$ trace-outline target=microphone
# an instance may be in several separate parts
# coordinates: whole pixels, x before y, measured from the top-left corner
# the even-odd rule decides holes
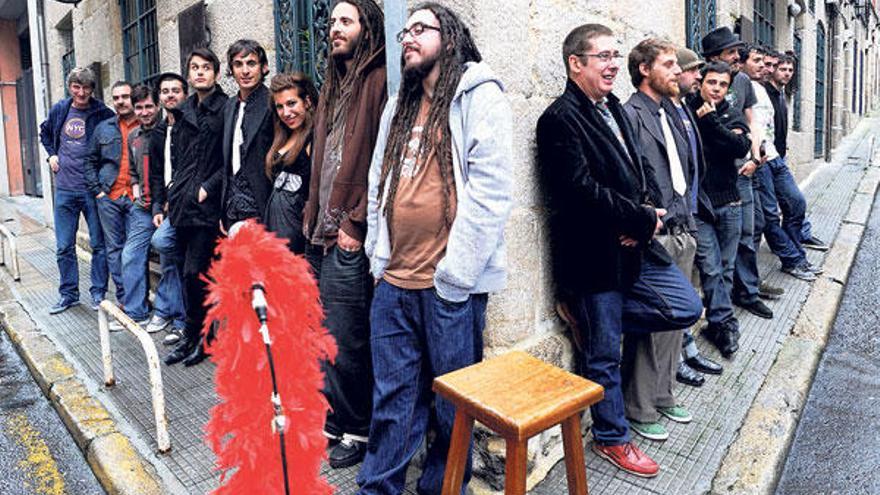
[[[261,324],[265,325],[267,321],[268,307],[265,295],[265,289],[261,283],[257,282],[252,285],[252,306]]]

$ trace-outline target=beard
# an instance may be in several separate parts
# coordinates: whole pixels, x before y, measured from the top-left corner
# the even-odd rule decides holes
[[[650,77],[649,82],[650,87],[656,92],[661,95],[672,98],[676,98],[680,93],[678,81],[674,81],[668,82],[658,77]]]
[[[355,50],[360,41],[360,34],[358,36],[352,39],[348,39],[342,40],[344,44],[337,49],[332,48],[332,40],[331,43],[331,57],[338,62],[344,62],[353,58],[354,56]]]
[[[420,63],[409,65],[404,64],[403,75],[403,85],[408,88],[415,84],[420,84],[423,79],[429,74],[434,67],[437,61],[437,57],[436,56],[429,59],[423,59]]]

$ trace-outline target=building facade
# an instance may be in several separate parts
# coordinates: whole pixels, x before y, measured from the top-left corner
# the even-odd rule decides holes
[[[790,51],[797,57],[796,78],[789,89],[790,164],[801,177],[818,161],[828,158],[833,147],[857,125],[861,117],[880,105],[880,60],[876,44],[880,27],[873,0],[659,0],[652,2],[609,0],[446,0],[470,24],[482,54],[504,82],[515,113],[515,207],[507,228],[510,281],[507,289],[491,297],[485,341],[487,357],[522,348],[555,364],[570,368],[573,347],[554,309],[542,199],[538,191],[534,163],[534,129],[538,116],[564,88],[565,76],[561,54],[562,39],[573,27],[590,21],[609,25],[620,36],[622,54],[646,37],[661,36],[699,51],[699,39],[710,30],[721,25],[733,26],[743,39]],[[21,75],[4,58],[21,33],[30,28],[31,56],[41,70],[34,71],[36,121],[44,119],[45,104],[65,97],[64,77],[73,66],[90,66],[97,72],[102,89],[117,80],[146,81],[164,71],[181,71],[182,60],[193,46],[208,45],[222,58],[228,45],[238,38],[252,38],[266,46],[273,71],[299,69],[321,78],[330,0],[82,0],[75,6],[53,0],[0,0],[0,18],[5,3],[27,3],[29,12],[17,12],[18,18],[0,21],[0,48],[5,55],[0,67],[1,83]],[[476,458],[477,483],[497,487],[503,478],[503,466],[494,461],[503,454],[503,444],[478,431],[479,452]],[[1,86],[6,140],[6,179],[11,195],[22,191],[18,169],[24,166],[9,138],[18,134],[16,119],[9,118],[7,86]],[[557,431],[535,438],[533,480],[538,480],[561,455]],[[403,11],[417,2],[384,0],[390,33],[403,23]],[[614,92],[624,100],[633,90],[623,67]],[[234,83],[228,76],[221,83],[231,93]],[[400,55],[390,54],[389,61],[397,61]]]

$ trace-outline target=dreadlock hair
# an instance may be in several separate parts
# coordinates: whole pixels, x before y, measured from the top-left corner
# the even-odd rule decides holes
[[[447,227],[452,224],[450,197],[454,177],[453,167],[451,131],[449,125],[449,112],[451,103],[467,62],[480,62],[482,58],[467,27],[456,14],[446,7],[431,1],[414,6],[409,15],[421,10],[428,10],[434,14],[440,25],[441,49],[435,64],[440,70],[419,147],[415,155],[417,161],[426,158],[431,151],[436,152],[444,188],[444,208]],[[397,106],[389,128],[384,152],[378,199],[381,205],[387,181],[390,180],[383,210],[389,224],[393,221],[394,202],[399,182],[404,153],[419,112],[423,95],[422,78],[405,77],[398,94]],[[405,65],[402,57],[401,67]]]
[[[269,87],[270,107],[273,111],[274,133],[273,141],[267,154],[265,164],[265,174],[271,179],[274,174],[276,167],[290,165],[296,160],[312,129],[314,118],[314,113],[318,99],[318,94],[314,84],[308,76],[301,72],[278,74],[272,77]],[[299,98],[305,102],[307,110],[302,126],[295,131],[287,127],[281,120],[275,108],[275,94],[291,89],[295,90]],[[280,160],[276,159],[276,154],[287,142],[294,131],[298,134],[294,143]]]
[[[374,0],[334,0],[331,11],[342,2],[353,6],[358,10],[361,29],[358,42],[352,55],[353,62],[350,71],[346,71],[344,60],[336,60],[330,54],[326,67],[324,79],[320,95],[326,117],[328,131],[338,123],[346,112],[352,96],[352,91],[362,80],[367,65],[374,54],[385,47],[384,26],[384,13]]]

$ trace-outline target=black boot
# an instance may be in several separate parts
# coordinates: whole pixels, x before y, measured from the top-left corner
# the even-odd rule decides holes
[[[721,327],[714,327],[710,326],[705,329],[705,336],[716,346],[723,357],[729,358],[739,349],[738,340],[739,336],[737,330],[725,326]]]
[[[189,367],[194,366],[200,363],[205,359],[210,356],[205,350],[205,342],[203,337],[200,341],[190,355],[187,356],[183,361],[184,366]]]
[[[192,354],[199,341],[188,337],[184,336],[175,347],[164,359],[165,365],[172,365],[182,361]]]
[[[678,368],[676,375],[677,381],[686,385],[697,387],[701,387],[705,381],[704,377],[698,372],[693,369],[684,362],[680,362]]]

